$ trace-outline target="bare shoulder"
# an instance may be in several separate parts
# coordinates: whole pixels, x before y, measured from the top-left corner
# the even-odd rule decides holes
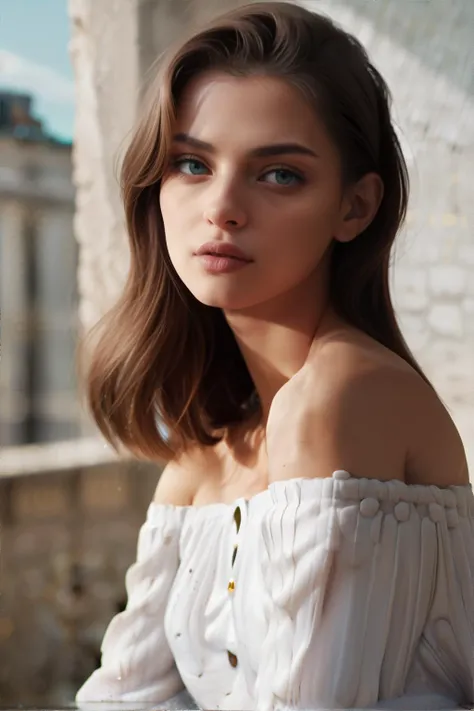
[[[415,372],[410,395],[408,419],[410,436],[408,445],[406,478],[408,483],[430,485],[436,485],[440,487],[469,484],[469,473],[465,449],[459,432],[447,408],[438,395],[419,375]]]
[[[164,504],[176,506],[191,506],[197,493],[205,479],[211,477],[218,468],[220,460],[217,447],[205,447],[196,445],[183,454],[167,463],[162,472],[154,496],[154,502],[158,504]]]
[[[467,461],[461,437],[448,411],[437,394],[413,367],[397,355],[363,334],[361,337],[350,337],[325,343],[317,358],[318,381],[322,391],[317,399],[322,404],[326,423],[338,454],[343,461],[339,468],[345,468],[354,475],[385,480],[398,479],[411,484],[436,485],[441,487],[466,484],[469,480]]]

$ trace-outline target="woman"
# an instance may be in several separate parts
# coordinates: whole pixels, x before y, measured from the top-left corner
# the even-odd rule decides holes
[[[168,55],[123,163],[123,191],[131,249],[131,269],[122,299],[104,322],[88,375],[89,399],[97,423],[109,441],[148,459],[168,461],[139,537],[138,558],[127,574],[128,607],[110,623],[102,647],[102,665],[78,692],[77,701],[150,701],[168,708],[192,702],[205,709],[452,708],[473,701],[474,597],[474,503],[463,446],[450,416],[410,352],[398,328],[388,289],[389,254],[407,209],[408,174],[390,116],[388,88],[359,43],[328,20],[292,4],[272,2],[247,6],[222,16]]]

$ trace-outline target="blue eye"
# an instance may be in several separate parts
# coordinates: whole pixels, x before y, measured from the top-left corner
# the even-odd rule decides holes
[[[196,175],[194,176],[204,175],[209,171],[204,164],[200,161],[194,158],[182,158],[174,161],[174,166],[182,173],[188,175]]]
[[[278,168],[270,171],[265,174],[265,177],[271,175],[275,176],[275,180],[267,181],[277,185],[285,187],[294,186],[304,181],[299,175],[292,171],[288,169],[282,168]]]

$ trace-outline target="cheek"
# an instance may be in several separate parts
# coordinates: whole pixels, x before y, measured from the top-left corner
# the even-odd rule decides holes
[[[160,190],[159,203],[162,217],[165,236],[165,242],[170,260],[178,274],[181,272],[180,255],[181,251],[179,247],[182,242],[182,235],[185,230],[183,223],[183,211],[179,207],[180,203],[178,191],[168,184],[164,184]]]
[[[195,246],[196,234],[196,227],[199,223],[200,214],[199,203],[190,192],[188,188],[176,179],[171,179],[162,185],[159,197],[159,203],[163,221],[166,249],[172,265],[178,277],[194,295],[196,298],[200,299],[199,280],[196,275],[195,266],[191,257],[192,251]]]
[[[169,255],[173,262],[179,259],[183,247],[186,243],[190,233],[190,225],[193,221],[192,214],[192,206],[189,201],[183,193],[182,186],[177,185],[174,180],[163,184],[160,191],[159,202],[163,223],[166,243],[168,248]]]
[[[163,180],[160,191],[160,205],[163,215],[178,221],[181,216],[181,221],[187,216],[196,211],[199,201],[199,194],[197,190],[193,189],[177,176],[173,176]]]
[[[334,229],[337,223],[338,209],[337,200],[331,195],[327,194],[323,195],[314,190],[311,194],[303,196],[305,198],[283,201],[271,218],[272,224],[266,232],[272,240],[274,245],[282,249],[289,248],[294,251],[297,246],[304,251],[310,250],[318,242],[325,242],[333,236]]]
[[[166,231],[170,231],[179,221],[179,218],[182,213],[178,208],[180,204],[180,191],[170,182],[163,182],[160,192],[159,202],[165,228]]]
[[[271,220],[261,232],[265,237],[265,244],[264,248],[266,257],[261,263],[267,279],[276,285],[287,286],[306,278],[320,262],[333,239],[337,222],[338,208],[337,198],[327,193],[323,196],[314,190],[312,194],[301,199],[289,199],[282,202],[279,209],[272,214]]]

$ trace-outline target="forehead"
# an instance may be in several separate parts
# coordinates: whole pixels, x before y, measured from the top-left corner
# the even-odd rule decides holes
[[[223,143],[253,146],[272,142],[297,141],[321,148],[325,143],[330,144],[330,138],[315,108],[299,89],[283,79],[267,76],[254,76],[238,77],[220,72],[208,72],[200,75],[188,84],[178,104],[177,130],[217,145],[219,141]]]

